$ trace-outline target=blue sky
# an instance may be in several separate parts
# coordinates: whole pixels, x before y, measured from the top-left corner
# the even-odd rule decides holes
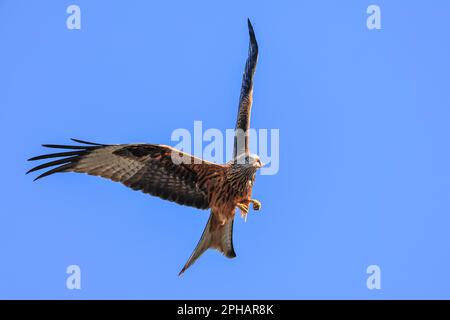
[[[450,151],[448,147],[450,107],[448,85],[450,80],[449,3],[442,1],[247,1],[197,2],[167,1],[156,4],[148,1],[1,1],[0,6],[0,110],[2,145],[2,175],[0,213],[0,298],[132,298],[145,299],[228,298],[232,299],[367,298],[450,298],[450,201]],[[257,177],[253,193],[263,204],[262,212],[251,212],[246,223],[236,218],[234,240],[237,258],[230,261],[214,251],[207,252],[181,279],[177,275],[201,235],[208,213],[162,201],[99,178],[76,174],[59,174],[36,182],[24,174],[31,166],[25,159],[43,153],[40,143],[67,143],[70,137],[105,143],[145,142],[171,144],[170,135],[175,128],[192,128],[194,120],[202,120],[204,128],[234,128],[241,78],[247,53],[246,17],[252,19],[261,51],[255,81],[252,127],[280,129],[280,169],[277,175]],[[366,8],[373,3],[381,7],[382,30],[367,30]],[[81,267],[81,290],[66,289],[66,267],[75,263]],[[373,264],[381,266],[381,290],[366,289],[366,267]],[[73,3],[81,6],[81,30],[66,29],[67,7]]]

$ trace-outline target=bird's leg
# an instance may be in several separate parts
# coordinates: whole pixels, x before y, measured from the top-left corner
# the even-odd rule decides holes
[[[260,210],[262,205],[261,206],[261,202],[255,199],[250,199],[249,202],[251,202],[253,206],[253,210],[257,211]]]
[[[247,219],[247,215],[249,210],[248,205],[249,204],[242,203],[238,203],[237,206],[240,209],[241,213],[241,217],[244,218],[245,222]]]
[[[249,205],[251,202],[253,206],[253,210],[257,211],[261,209],[261,202],[255,199],[248,199],[248,200],[238,203],[237,206],[240,209],[241,213],[241,217],[246,221],[249,210]]]

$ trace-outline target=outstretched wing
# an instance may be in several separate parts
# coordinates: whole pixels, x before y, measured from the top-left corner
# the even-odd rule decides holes
[[[253,92],[253,80],[257,62],[258,54],[258,46],[251,22],[248,19],[248,26],[250,39],[248,57],[247,59],[243,76],[242,84],[239,102],[239,106],[236,125],[235,129],[236,129],[233,154],[234,158],[243,153],[249,154],[249,136],[250,120]]]
[[[179,204],[204,209],[208,209],[212,183],[223,173],[223,166],[202,160],[168,146],[152,144],[132,144],[110,145],[95,144],[79,140],[71,139],[84,145],[73,146],[59,145],[42,145],[49,148],[69,149],[70,151],[43,155],[31,158],[30,161],[55,158],[59,159],[42,164],[31,169],[27,173],[56,166],[56,167],[39,175],[35,180],[59,172],[76,172],[103,177],[115,181],[120,182],[126,186]],[[173,160],[183,159],[181,163]]]

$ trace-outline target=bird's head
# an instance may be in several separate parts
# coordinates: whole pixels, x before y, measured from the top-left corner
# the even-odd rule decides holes
[[[257,169],[261,168],[263,165],[258,155],[254,154],[241,154],[232,161],[234,165],[239,165],[243,166],[250,167]]]

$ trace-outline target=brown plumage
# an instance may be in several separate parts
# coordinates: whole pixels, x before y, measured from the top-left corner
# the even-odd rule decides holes
[[[98,176],[119,182],[130,188],[180,204],[200,209],[211,209],[210,217],[197,246],[180,273],[181,274],[188,268],[209,248],[217,249],[229,258],[235,257],[232,238],[233,224],[236,207],[240,208],[243,215],[248,213],[248,204],[252,203],[255,210],[259,209],[261,203],[251,198],[252,188],[257,169],[261,167],[260,159],[249,152],[248,130],[250,126],[250,115],[252,103],[253,80],[258,54],[258,48],[252,25],[248,19],[248,25],[250,38],[249,53],[244,72],[236,125],[235,144],[232,161],[224,165],[208,162],[168,146],[155,144],[132,144],[110,145],[99,144],[73,139],[72,140],[80,144],[75,146],[57,145],[42,145],[49,148],[65,149],[70,151],[54,153],[33,157],[30,161],[58,158],[33,168],[26,173],[53,167],[40,175],[35,180],[59,172],[75,172]]]

